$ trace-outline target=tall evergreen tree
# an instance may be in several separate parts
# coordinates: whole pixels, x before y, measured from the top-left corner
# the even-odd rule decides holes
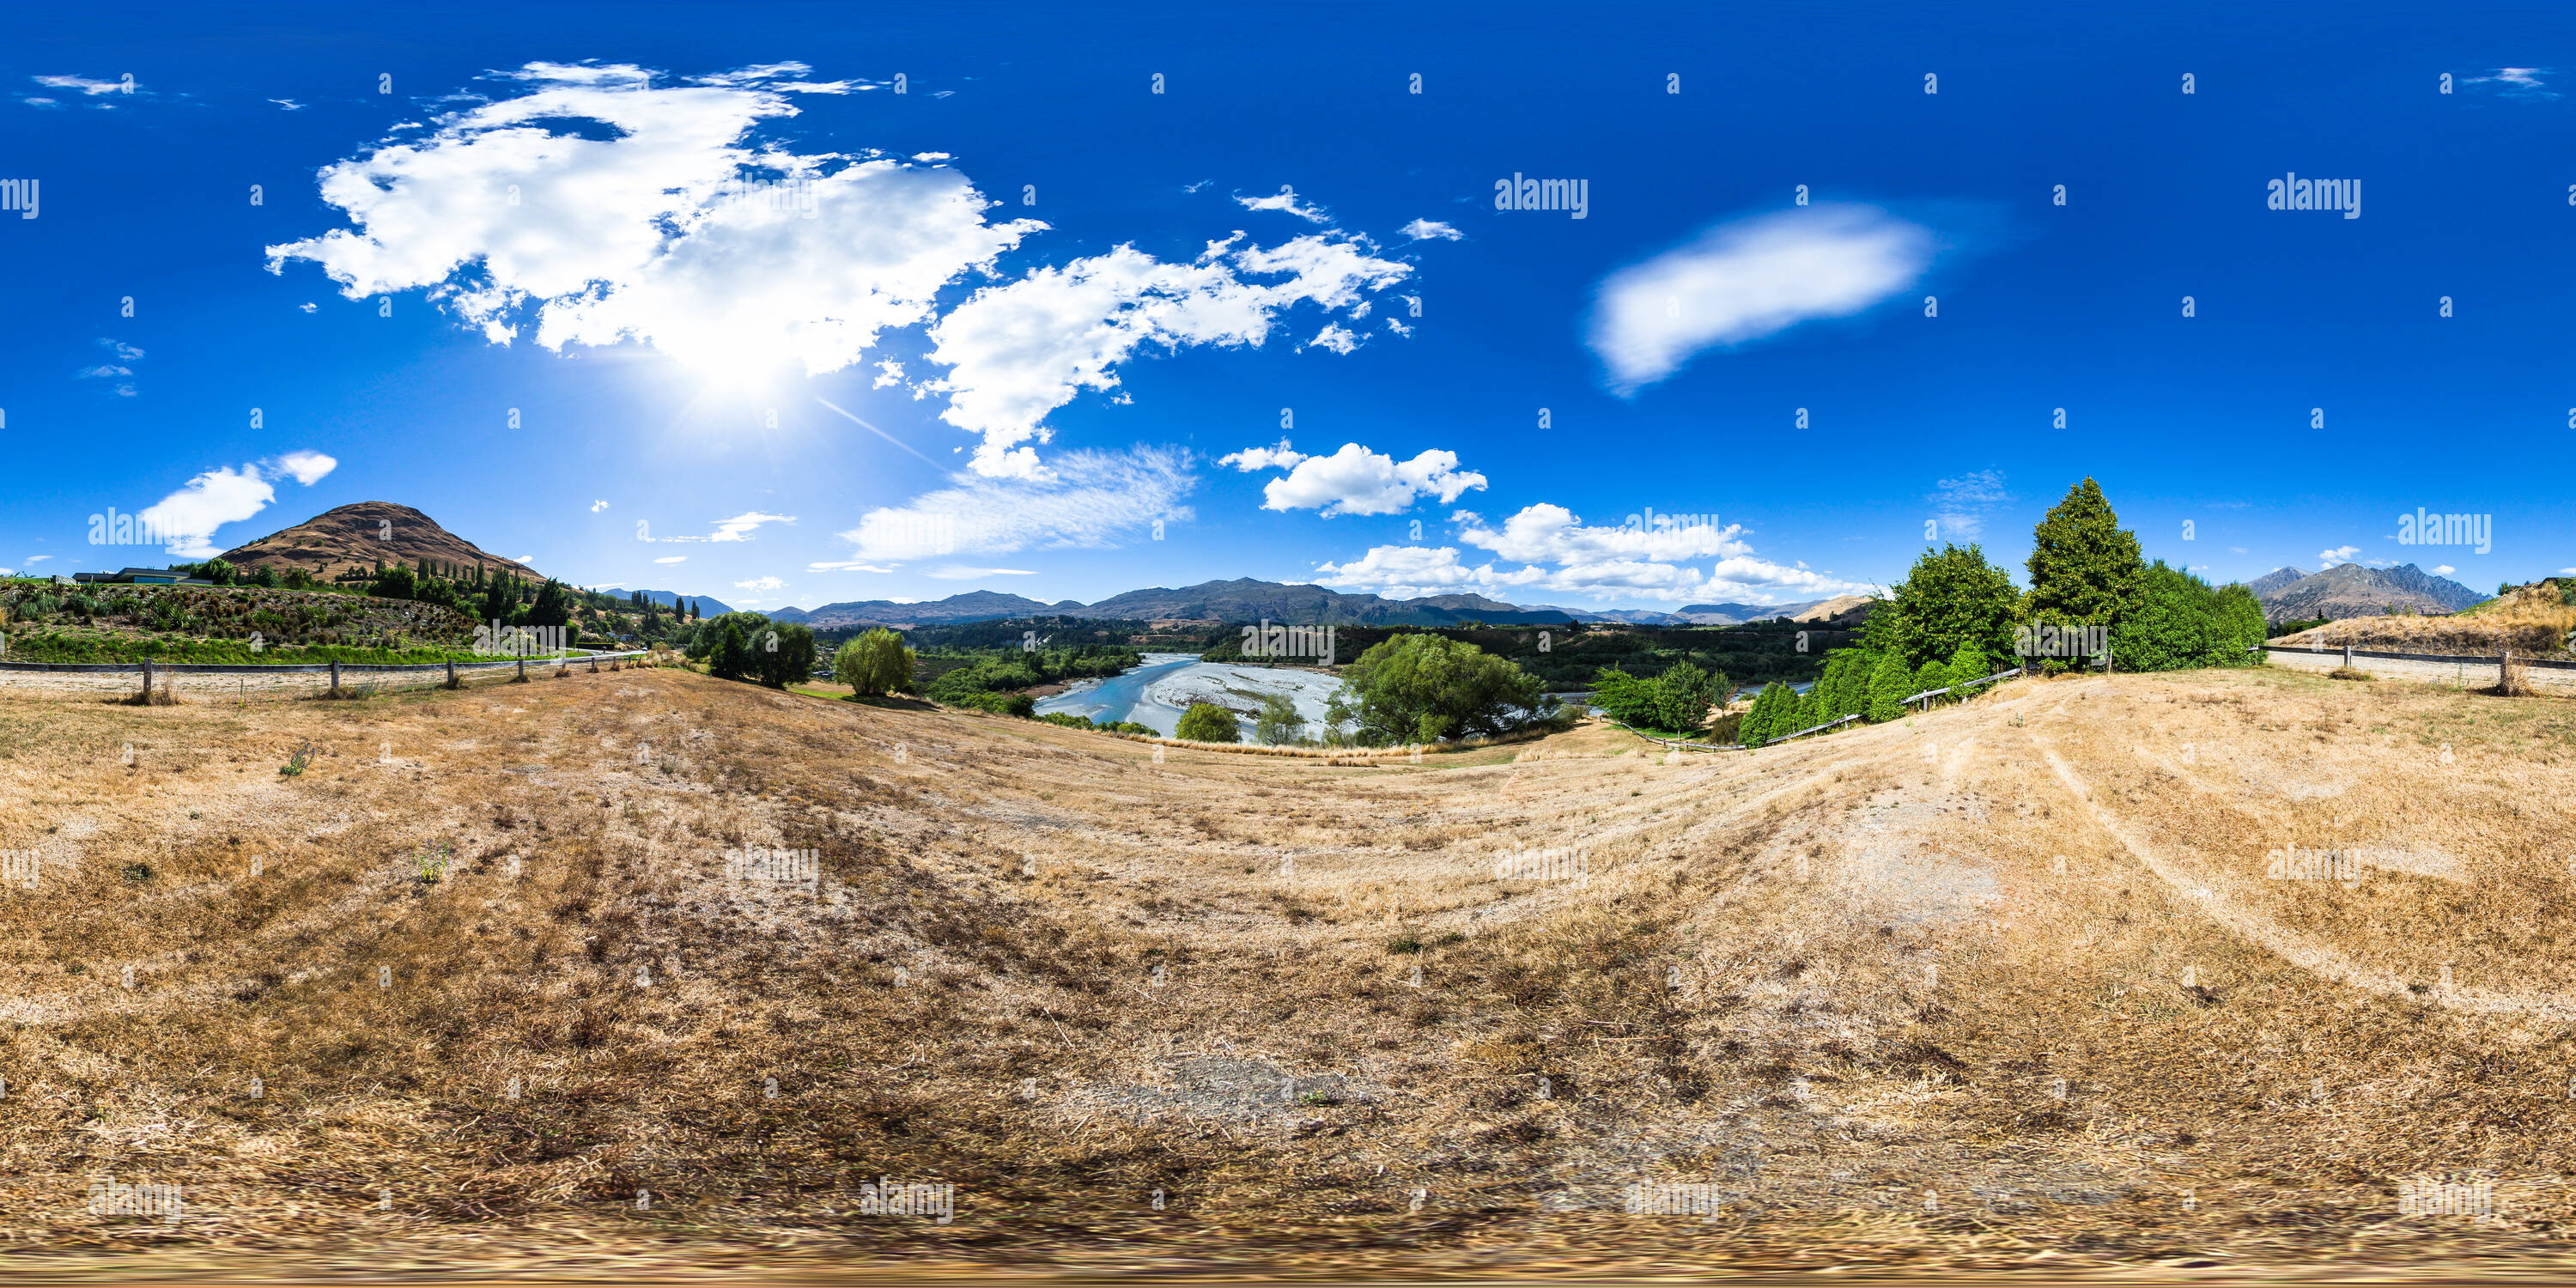
[[[2030,588],[2023,600],[2023,621],[2056,625],[2115,625],[2136,598],[2144,568],[2137,536],[2119,527],[2117,517],[2094,479],[2087,477],[2050,510],[2035,530],[2033,549],[2028,562]]]
[[[1866,717],[1871,723],[1883,722],[1901,717],[1906,711],[1904,699],[1915,691],[1911,688],[1912,674],[1898,654],[1891,651],[1879,655],[1868,680]]]

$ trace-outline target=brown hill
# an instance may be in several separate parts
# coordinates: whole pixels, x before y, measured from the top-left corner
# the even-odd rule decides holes
[[[447,530],[419,510],[398,504],[371,501],[346,505],[224,553],[223,559],[245,569],[265,564],[300,567],[325,580],[352,569],[372,571],[379,565],[414,564],[421,559],[468,568],[479,565],[491,572],[507,571],[527,580],[545,580],[543,575],[513,560],[494,556]]]

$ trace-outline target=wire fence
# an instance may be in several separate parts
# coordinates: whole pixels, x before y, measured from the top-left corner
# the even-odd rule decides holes
[[[175,696],[230,698],[241,701],[294,699],[329,694],[360,698],[385,690],[430,687],[467,688],[472,681],[495,679],[514,682],[625,668],[651,656],[644,650],[541,658],[504,658],[472,662],[248,664],[133,662],[105,663],[0,662],[0,691],[141,695],[153,689]]]

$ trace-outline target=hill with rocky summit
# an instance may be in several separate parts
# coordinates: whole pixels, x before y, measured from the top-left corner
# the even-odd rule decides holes
[[[371,501],[341,506],[301,523],[224,552],[222,558],[242,569],[272,564],[282,573],[289,567],[298,567],[325,581],[349,570],[372,571],[379,566],[414,565],[421,559],[468,569],[479,566],[492,573],[507,572],[525,580],[544,581],[544,575],[514,560],[495,556],[449,531],[421,511],[394,503]]]
[[[2347,618],[2405,613],[2445,615],[2463,610],[2488,598],[2460,584],[2426,572],[2411,564],[2387,569],[2374,569],[2348,562],[2279,586],[2269,596],[2249,584],[2264,604],[2267,618],[2277,621]],[[2296,569],[2282,569],[2262,581]]]

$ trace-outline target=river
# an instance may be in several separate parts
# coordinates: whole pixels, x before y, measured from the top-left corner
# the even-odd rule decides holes
[[[1087,717],[1099,723],[1125,721],[1143,724],[1171,737],[1182,713],[1193,701],[1213,701],[1235,712],[1242,735],[1249,740],[1261,694],[1286,695],[1309,723],[1304,736],[1320,735],[1326,707],[1339,682],[1336,677],[1313,671],[1255,665],[1201,662],[1198,655],[1179,653],[1145,653],[1141,665],[1113,677],[1079,682],[1068,691],[1038,700],[1035,711]]]

